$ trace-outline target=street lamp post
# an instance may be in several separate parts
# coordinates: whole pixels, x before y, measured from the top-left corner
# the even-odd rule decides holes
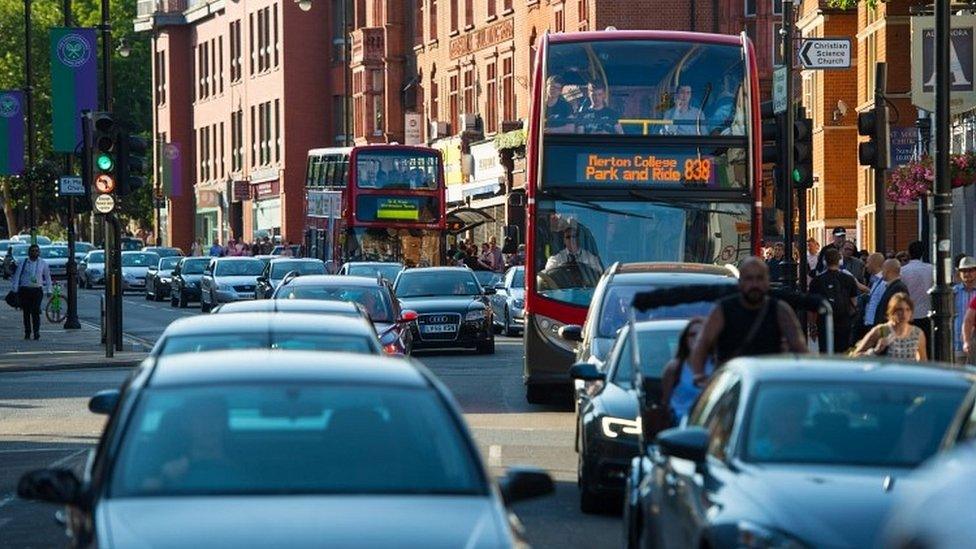
[[[26,178],[29,189],[29,204],[28,221],[32,244],[36,244],[37,228],[37,202],[36,183],[34,179],[35,142],[33,112],[33,81],[31,48],[32,44],[31,21],[31,0],[24,0],[24,24],[25,46],[24,55],[25,85],[24,89],[25,99],[25,109],[27,129],[27,163]]]
[[[954,361],[953,332],[953,303],[951,287],[951,216],[952,203],[949,155],[950,129],[950,53],[949,49],[950,35],[950,11],[949,0],[935,0],[935,75],[936,79],[935,98],[935,117],[934,162],[935,174],[933,204],[935,239],[934,253],[935,273],[935,285],[931,290],[933,309],[933,355],[935,360],[949,362]]]

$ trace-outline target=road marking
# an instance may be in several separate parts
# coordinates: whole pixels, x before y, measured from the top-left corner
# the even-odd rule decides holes
[[[69,455],[55,461],[48,466],[50,468],[55,468],[62,467],[70,461],[83,454],[89,451],[88,449],[81,449],[73,452]]]
[[[488,453],[488,465],[491,467],[498,467],[502,466],[502,449],[500,445],[490,445]]]
[[[62,452],[68,450],[65,448],[58,448],[52,447],[50,448],[22,449],[16,449],[0,450],[0,454],[26,453],[39,452]]]

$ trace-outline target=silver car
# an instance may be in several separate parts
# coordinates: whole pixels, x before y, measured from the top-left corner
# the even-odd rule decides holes
[[[105,281],[105,254],[103,250],[92,250],[86,255],[84,259],[79,265],[79,284],[85,288],[90,289],[97,285],[103,285]]]
[[[263,272],[265,265],[263,261],[250,257],[223,257],[212,259],[200,281],[201,298],[201,312],[208,312],[216,305],[229,302],[254,299],[257,285],[257,279]]]
[[[495,326],[503,331],[505,335],[514,336],[521,332],[524,327],[525,270],[523,266],[516,266],[508,269],[501,280],[495,285],[496,293],[489,298],[493,312]]]
[[[47,263],[49,267],[52,278],[67,278],[67,264],[69,255],[67,246],[45,245],[47,246],[40,246],[40,255]]]
[[[123,291],[144,291],[146,286],[146,279],[149,267],[157,265],[160,259],[157,254],[138,251],[123,251],[121,264],[122,272],[122,287]]]

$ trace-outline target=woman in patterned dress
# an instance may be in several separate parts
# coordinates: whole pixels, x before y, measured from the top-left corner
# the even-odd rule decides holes
[[[911,324],[914,308],[914,304],[907,293],[897,293],[890,299],[887,310],[888,322],[875,326],[858,344],[854,352],[855,356],[869,356],[882,355],[893,359],[927,361],[927,346],[924,331]]]

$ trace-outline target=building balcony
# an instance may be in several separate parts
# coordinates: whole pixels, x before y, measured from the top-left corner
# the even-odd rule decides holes
[[[138,0],[137,5],[137,18],[144,18],[159,14],[172,14],[181,13],[192,5],[200,2],[202,0]]]
[[[137,0],[137,10],[134,22],[134,30],[138,32],[149,31],[159,27],[167,26],[184,25],[210,16],[223,8],[224,0]]]

